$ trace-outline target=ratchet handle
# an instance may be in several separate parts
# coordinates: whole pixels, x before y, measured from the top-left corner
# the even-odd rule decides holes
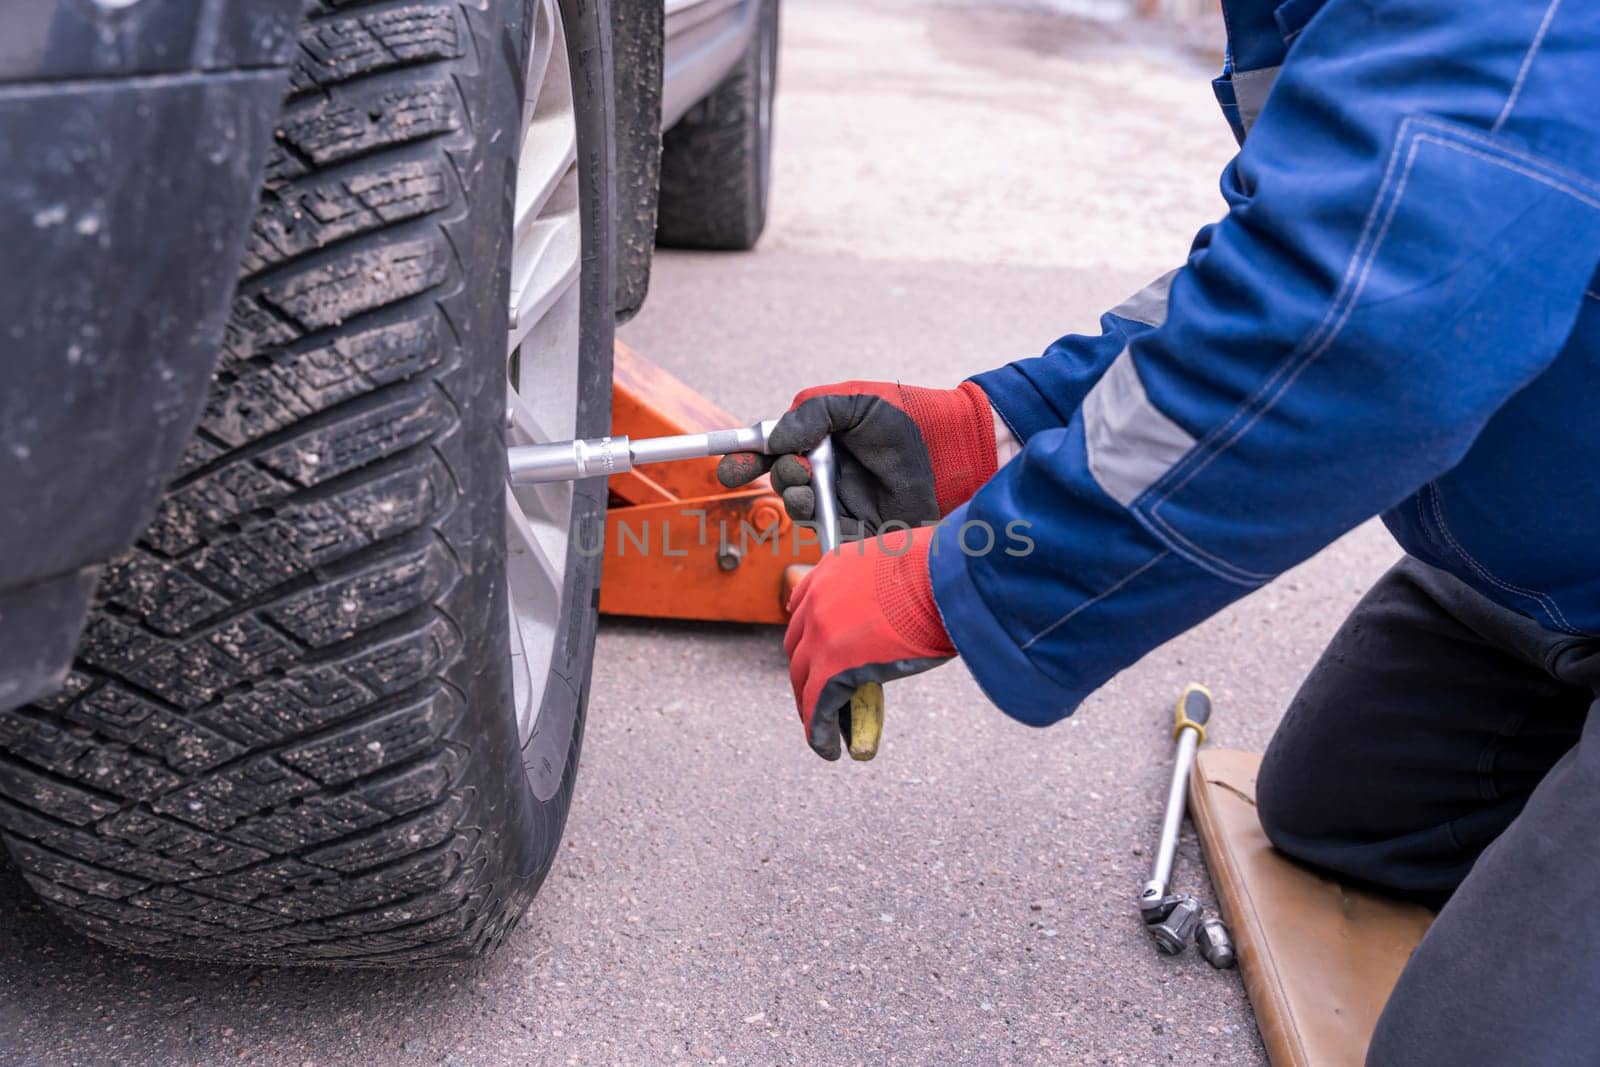
[[[1194,729],[1197,734],[1197,743],[1204,743],[1207,724],[1212,711],[1212,695],[1204,685],[1191,682],[1184,688],[1175,705],[1173,739],[1178,740],[1185,729]]]
[[[870,761],[876,754],[881,740],[884,717],[884,695],[881,683],[867,682],[856,689],[845,712],[849,722],[843,724],[849,753],[853,760]],[[835,490],[835,457],[831,439],[825,438],[807,457],[810,464],[819,542],[824,553],[831,553],[839,547],[840,539],[837,500]]]

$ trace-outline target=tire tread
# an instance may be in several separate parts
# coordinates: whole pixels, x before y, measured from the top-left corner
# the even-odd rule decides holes
[[[496,943],[518,918],[544,871],[516,867],[485,828],[495,817],[471,748],[481,737],[466,725],[472,647],[494,623],[468,592],[484,511],[463,514],[480,443],[471,439],[462,401],[484,388],[465,356],[481,347],[466,279],[484,275],[459,252],[475,198],[500,196],[480,167],[468,100],[501,71],[479,68],[521,55],[518,22],[441,0],[310,5],[214,380],[195,438],[141,543],[107,566],[74,670],[60,694],[0,716],[0,834],[25,879],[70,924],[101,940],[145,952],[226,961],[389,964],[475,957]]]

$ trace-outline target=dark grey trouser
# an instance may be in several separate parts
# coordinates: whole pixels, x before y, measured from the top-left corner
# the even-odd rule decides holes
[[[1258,781],[1259,814],[1268,836],[1284,853],[1389,891],[1445,905],[1401,976],[1374,1035],[1367,1062],[1374,1065],[1600,1064],[1600,714],[1600,640],[1557,634],[1483,597],[1455,578],[1408,558],[1387,573],[1352,612],[1298,693],[1269,746]]]

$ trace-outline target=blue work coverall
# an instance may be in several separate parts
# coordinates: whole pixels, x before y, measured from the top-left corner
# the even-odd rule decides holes
[[[1592,0],[1224,0],[1230,56],[1214,89],[1242,146],[1221,177],[1228,214],[1198,234],[1187,262],[1101,318],[1101,334],[1063,337],[1042,354],[975,377],[1024,447],[949,523],[1029,521],[1032,554],[938,552],[930,562],[936,600],[955,646],[993,702],[1025,723],[1058,721],[1119,670],[1379,513],[1409,555],[1352,616],[1286,718],[1259,782],[1263,823],[1280,847],[1349,875],[1448,903],[1400,982],[1372,1045],[1372,1062],[1600,1062],[1600,912],[1591,903],[1600,808],[1600,738],[1585,739],[1600,675],[1600,4]]]

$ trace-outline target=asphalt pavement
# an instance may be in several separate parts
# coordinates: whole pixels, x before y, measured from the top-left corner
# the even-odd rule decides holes
[[[1133,898],[1146,873],[1168,767],[1170,703],[1187,680],[1205,680],[1218,696],[1211,743],[1260,749],[1303,673],[1343,615],[1398,550],[1371,525],[1120,675],[1065,724],[1040,732],[1003,717],[956,664],[890,686],[884,751],[873,764],[826,764],[809,753],[794,715],[778,629],[609,620],[600,634],[585,753],[563,854],[542,895],[498,956],[475,967],[408,974],[240,969],[144,959],[104,949],[68,933],[40,909],[11,869],[0,864],[0,1061],[122,1063],[1254,1063],[1263,1053],[1237,974],[1214,972],[1195,955],[1159,958],[1136,921]],[[1208,90],[1217,44],[1210,32],[1159,34],[977,4],[786,0],[773,212],[768,238],[750,255],[662,254],[647,309],[623,336],[742,418],[775,414],[799,387],[853,376],[938,385],[1040,349],[1060,333],[1093,328],[1097,314],[1181,259],[1195,228],[1221,213],[1215,178],[1233,146]],[[1191,835],[1186,835],[1176,877],[1211,900]]]

